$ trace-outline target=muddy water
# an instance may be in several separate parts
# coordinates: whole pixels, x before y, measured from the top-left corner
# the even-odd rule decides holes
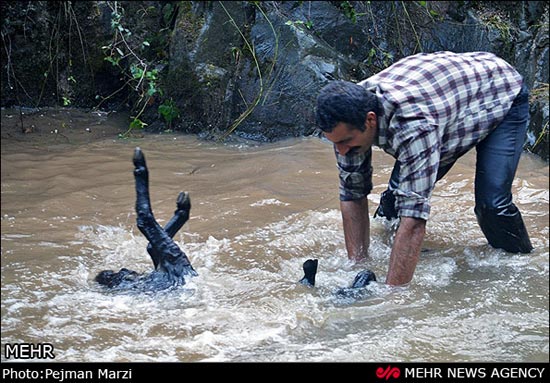
[[[549,308],[548,165],[527,154],[523,156],[513,188],[536,250],[530,255],[513,255],[489,247],[477,225],[473,211],[473,155],[464,156],[436,188],[422,256],[412,283],[408,288],[390,288],[381,283],[369,286],[369,297],[352,303],[335,299],[334,289],[348,285],[361,267],[347,262],[337,196],[337,175],[331,145],[316,138],[298,139],[265,145],[239,143],[221,144],[201,141],[192,136],[164,135],[131,140],[101,139],[84,143],[71,143],[70,139],[46,146],[27,144],[24,140],[2,139],[1,166],[2,353],[6,342],[50,342],[59,361],[549,361]],[[200,275],[175,291],[139,295],[106,293],[92,279],[99,270],[126,267],[145,272],[153,268],[145,249],[147,243],[135,226],[134,193],[131,158],[135,145],[143,149],[150,168],[151,198],[155,215],[162,224],[171,217],[179,190],[189,190],[192,202],[191,219],[175,237]],[[391,233],[384,220],[373,220],[370,268],[384,281],[390,252]],[[374,151],[375,189],[370,197],[372,214],[389,176],[393,160],[381,151]],[[301,263],[312,257],[320,259],[316,288],[310,289],[296,283],[302,276]],[[83,121],[92,124],[96,116],[87,116]]]

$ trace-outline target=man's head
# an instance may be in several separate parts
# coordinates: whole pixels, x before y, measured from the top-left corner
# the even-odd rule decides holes
[[[322,130],[327,138],[334,143],[339,153],[343,155],[353,149],[365,152],[372,146],[376,133],[376,119],[379,114],[379,105],[375,94],[356,84],[344,81],[334,81],[322,88],[317,100],[316,118],[318,127]]]

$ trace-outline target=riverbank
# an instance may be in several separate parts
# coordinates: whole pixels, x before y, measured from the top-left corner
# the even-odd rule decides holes
[[[38,109],[22,108],[1,108],[1,124],[0,135],[2,142],[2,146],[17,143],[24,143],[39,147],[48,147],[62,145],[75,145],[89,143],[106,139],[119,139],[119,135],[125,132],[120,128],[127,125],[128,116],[122,113],[113,112],[111,113],[71,108],[57,108],[50,107]],[[131,132],[136,137],[144,136],[142,132]]]

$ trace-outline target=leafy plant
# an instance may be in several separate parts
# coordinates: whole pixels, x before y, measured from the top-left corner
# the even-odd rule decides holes
[[[138,129],[142,130],[147,124],[142,121],[138,118],[134,118],[130,123],[127,131],[118,135],[118,137],[122,139],[126,139],[130,137],[131,134],[134,129]]]
[[[427,1],[417,1],[418,4],[422,7],[426,9],[426,10],[432,18],[439,18],[441,17],[439,13],[436,11],[432,9],[429,9],[429,5]]]
[[[125,89],[129,92],[132,120],[126,133],[119,135],[125,139],[133,129],[142,129],[146,124],[140,119],[147,106],[154,104],[155,98],[164,94],[159,86],[159,71],[155,67],[155,63],[146,60],[145,55],[151,45],[148,39],[140,38],[133,36],[131,31],[124,25],[124,9],[116,2],[106,2],[111,9],[111,25],[113,32],[113,39],[109,44],[102,47],[105,54],[104,60],[110,63],[118,69],[125,82],[118,90],[105,97],[101,97],[101,101],[96,107]],[[154,9],[154,7],[140,9],[143,16]],[[169,6],[165,17],[169,17],[175,8]]]
[[[158,107],[158,111],[165,121],[167,125],[168,129],[172,129],[172,124],[174,120],[180,117],[180,112],[172,99],[168,99],[162,104]]]
[[[345,16],[349,18],[351,22],[355,24],[357,21],[357,14],[352,4],[348,1],[345,1],[340,4],[340,8],[342,9]]]

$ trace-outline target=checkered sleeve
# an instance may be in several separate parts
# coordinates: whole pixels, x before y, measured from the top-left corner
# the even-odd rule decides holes
[[[430,212],[430,198],[436,182],[440,159],[440,147],[436,129],[424,122],[415,121],[402,126],[396,138],[401,142],[398,151],[398,159],[400,164],[399,181],[399,186],[394,192],[396,199],[396,207],[399,216],[413,217],[428,220]]]
[[[372,148],[365,153],[359,153],[355,151],[351,151],[345,155],[340,155],[335,147],[335,152],[337,161],[337,165],[339,173],[339,195],[341,201],[349,201],[363,198],[369,194],[373,188],[372,179]]]

